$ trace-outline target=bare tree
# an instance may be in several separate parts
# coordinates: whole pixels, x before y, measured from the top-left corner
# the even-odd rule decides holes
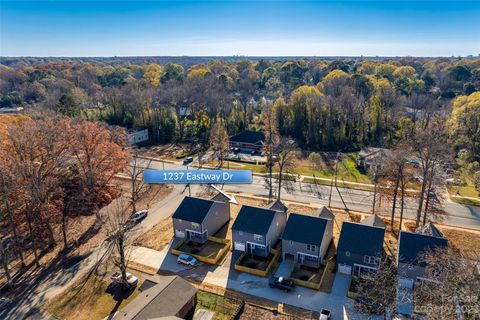
[[[274,152],[277,156],[276,163],[275,163],[278,170],[278,178],[276,181],[278,188],[277,199],[281,199],[281,188],[284,187],[290,190],[293,186],[294,176],[296,160],[298,159],[298,148],[296,143],[293,139],[289,138],[281,138],[278,144],[274,146]]]
[[[479,302],[480,290],[480,257],[478,252],[463,252],[450,246],[451,247],[425,252],[420,259],[426,266],[427,278],[432,279],[429,281],[424,281],[422,285],[417,285],[414,294],[415,310],[426,315],[428,319],[436,320],[447,319],[465,319],[472,320],[477,319],[480,315],[480,306]]]
[[[137,212],[137,204],[142,194],[146,191],[149,186],[145,183],[143,179],[143,175],[144,171],[150,168],[152,160],[151,159],[147,160],[146,166],[142,166],[142,160],[138,156],[138,151],[134,150],[133,152],[131,164],[126,167],[126,172],[130,181],[130,205],[133,213]]]
[[[433,185],[440,172],[443,165],[446,161],[450,160],[452,154],[445,126],[446,120],[442,117],[437,115],[419,122],[414,126],[409,124],[406,134],[403,135],[404,142],[412,146],[413,153],[420,162],[420,170],[421,187],[418,204],[416,220],[416,228],[421,223],[422,213],[425,214],[424,209],[425,202],[426,204],[433,193],[428,192],[429,185]]]
[[[411,171],[407,166],[410,153],[410,149],[408,145],[401,143],[396,146],[392,151],[392,152],[386,159],[385,165],[380,183],[380,192],[385,196],[392,198],[391,217],[391,229],[394,230],[394,222],[398,200],[400,197],[401,209],[401,215],[403,220],[403,212],[406,184],[410,181]]]
[[[360,296],[367,297],[378,304],[381,310],[374,310],[377,311],[383,311],[384,315],[390,314],[396,309],[397,269],[395,263],[392,258],[388,256],[383,256],[378,263],[378,268],[376,272],[364,276],[366,281],[361,281],[359,287]]]
[[[119,270],[124,288],[128,288],[128,284],[126,272],[129,260],[131,238],[131,225],[129,222],[129,218],[131,214],[131,209],[126,199],[122,198],[118,198],[115,202],[110,205],[107,209],[108,216],[106,225],[108,237],[110,257],[114,265]]]
[[[222,168],[224,161],[228,154],[229,150],[229,138],[228,133],[223,120],[218,117],[211,130],[210,135],[210,146],[213,152],[215,158],[217,159],[219,168]]]
[[[272,170],[274,163],[274,146],[278,144],[280,139],[272,103],[267,101],[262,100],[263,107],[262,110],[261,119],[263,123],[265,138],[263,149],[263,153],[267,159],[267,165],[269,174],[266,183],[269,190],[269,199],[273,198],[273,184],[272,177],[273,173]]]

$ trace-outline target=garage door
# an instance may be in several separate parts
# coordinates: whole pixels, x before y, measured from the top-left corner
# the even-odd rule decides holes
[[[413,281],[412,279],[404,278],[400,278],[399,281],[400,286],[406,288],[412,289],[413,287]]]
[[[177,229],[175,231],[175,237],[180,238],[185,238],[185,232],[181,230]]]
[[[351,273],[351,266],[346,265],[342,264],[339,264],[338,267],[338,272],[343,274],[347,274],[350,275]]]
[[[239,242],[235,241],[234,244],[234,250],[241,251],[245,252],[245,243],[241,242]]]

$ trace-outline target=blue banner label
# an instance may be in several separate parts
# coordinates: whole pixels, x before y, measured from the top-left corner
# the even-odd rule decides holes
[[[252,183],[252,170],[145,170],[143,175],[145,183],[158,183],[201,184],[244,184]]]

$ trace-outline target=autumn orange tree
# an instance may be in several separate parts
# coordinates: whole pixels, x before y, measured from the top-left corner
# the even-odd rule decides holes
[[[70,134],[73,143],[70,146],[70,150],[75,160],[75,164],[78,169],[80,177],[83,181],[88,193],[87,200],[92,202],[100,204],[105,201],[107,186],[115,175],[123,170],[129,164],[129,158],[126,151],[127,141],[125,131],[117,128],[108,127],[106,124],[99,122],[91,122],[80,119],[73,122],[70,128]]]
[[[18,243],[19,239],[27,239],[34,258],[35,265],[39,266],[39,252],[52,247],[56,244],[58,225],[61,225],[65,249],[68,247],[67,241],[68,219],[97,207],[111,200],[112,193],[108,186],[113,176],[123,170],[127,165],[129,160],[126,150],[126,135],[124,130],[80,119],[73,120],[66,117],[50,117],[42,116],[36,119],[12,117],[8,118],[0,117],[0,161],[0,223],[8,227],[0,229],[9,233],[1,237],[11,238]],[[21,249],[26,249],[22,243],[18,257],[23,260]]]

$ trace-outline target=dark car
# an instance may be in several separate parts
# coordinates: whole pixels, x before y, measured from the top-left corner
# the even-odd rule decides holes
[[[360,311],[375,314],[381,314],[385,311],[384,310],[383,306],[379,303],[378,303],[371,299],[362,297],[357,297],[355,300],[355,308]]]
[[[269,287],[272,288],[276,288],[284,291],[287,292],[291,291],[295,286],[294,282],[290,280],[286,279],[282,277],[271,277],[269,280]]]
[[[183,162],[183,165],[187,165],[193,162],[193,157],[186,157]]]

